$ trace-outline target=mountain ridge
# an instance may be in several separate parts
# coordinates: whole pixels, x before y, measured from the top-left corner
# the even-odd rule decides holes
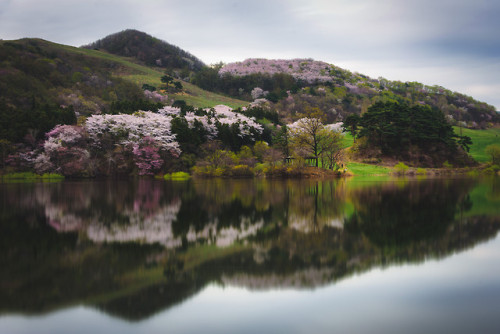
[[[223,87],[243,85],[247,82],[253,84],[261,84],[259,93],[263,98],[266,94],[278,104],[278,108],[291,116],[299,104],[305,104],[311,107],[317,107],[326,112],[330,122],[341,121],[350,113],[360,114],[366,111],[367,107],[377,102],[395,101],[412,105],[428,105],[432,108],[442,110],[452,124],[473,128],[485,128],[499,121],[499,116],[494,107],[464,94],[450,90],[438,85],[429,86],[415,81],[411,82],[392,81],[381,77],[375,79],[357,72],[353,72],[325,62],[308,58],[284,59],[249,58],[243,61],[225,64],[218,69],[219,81],[211,84]],[[289,85],[283,88],[283,76],[289,76],[295,80],[295,85]],[[252,86],[247,85],[246,90],[250,90]],[[271,83],[276,76],[276,83]],[[237,93],[233,90],[229,95]]]
[[[348,114],[365,112],[368,106],[380,101],[396,101],[411,104],[425,104],[443,111],[453,125],[475,128],[484,128],[499,122],[499,117],[494,107],[460,93],[453,92],[441,86],[428,86],[415,82],[391,81],[383,78],[373,79],[365,75],[309,58],[285,60],[250,58],[244,61],[215,66],[207,66],[199,59],[178,47],[136,30],[128,29],[105,37],[83,47],[77,48],[38,39],[23,39],[15,41],[0,41],[0,72],[4,74],[0,79],[1,102],[15,109],[24,108],[28,110],[34,99],[38,103],[55,103],[61,105],[74,105],[75,111],[90,114],[106,108],[114,101],[144,98],[140,88],[144,84],[160,88],[162,72],[183,81],[187,88],[170,96],[169,104],[178,98],[206,105],[227,103],[227,96],[250,103],[257,98],[265,98],[274,103],[273,108],[288,122],[308,108],[318,108],[324,111],[328,122],[342,121]],[[192,99],[191,94],[205,95],[199,88],[224,96],[211,95],[209,103],[203,99]],[[232,104],[240,106],[245,102],[239,101]],[[140,49],[144,44],[148,47]]]

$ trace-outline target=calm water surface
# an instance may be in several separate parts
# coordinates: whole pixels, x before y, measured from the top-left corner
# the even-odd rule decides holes
[[[196,180],[185,182],[167,182],[154,180],[0,184],[0,333],[394,333],[500,333],[500,187],[500,179],[422,179],[354,178],[334,181]]]

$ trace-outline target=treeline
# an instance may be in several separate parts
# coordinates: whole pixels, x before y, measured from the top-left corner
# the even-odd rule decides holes
[[[8,105],[4,99],[0,99],[0,140],[6,140],[12,143],[26,142],[27,141],[33,143],[38,140],[43,139],[46,133],[58,124],[76,124],[76,117],[72,106],[65,108],[61,108],[60,106],[47,104],[39,105],[34,102],[32,107],[26,110],[16,110]]]
[[[288,96],[287,91],[293,93],[297,93],[299,89],[306,86],[305,82],[296,80],[290,74],[280,73],[271,74],[263,73],[257,73],[244,76],[234,76],[227,73],[219,76],[219,71],[222,65],[221,64],[211,67],[205,67],[191,78],[192,83],[206,90],[220,93],[244,100],[251,101],[257,97],[252,96],[252,91],[257,87],[262,89],[266,94],[258,97],[264,97],[268,100],[275,103]]]

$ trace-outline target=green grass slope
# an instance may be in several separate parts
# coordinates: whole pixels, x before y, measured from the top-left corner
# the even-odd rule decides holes
[[[460,134],[471,137],[473,143],[470,148],[470,154],[477,162],[484,163],[490,161],[490,157],[485,154],[485,149],[488,145],[495,144],[500,144],[500,128],[492,128],[484,130],[474,130],[462,128],[454,127],[455,133]]]
[[[85,115],[109,108],[110,104],[117,101],[144,99],[141,86],[146,83],[160,87],[164,69],[142,65],[134,58],[127,58],[92,49],[76,48],[39,39],[24,39],[14,41],[0,41],[0,80],[1,102],[14,110],[27,110],[32,108],[34,101],[38,104],[65,105],[73,105],[75,111]],[[172,94],[171,99],[182,99],[196,107],[210,107],[220,104],[227,104],[233,107],[245,106],[247,102],[208,92],[188,83],[182,82],[185,88],[182,93]]]

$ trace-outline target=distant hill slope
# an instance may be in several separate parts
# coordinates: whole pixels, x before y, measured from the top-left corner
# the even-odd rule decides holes
[[[87,115],[103,112],[121,112],[123,108],[136,110],[145,109],[156,102],[146,99],[141,87],[146,83],[160,88],[165,69],[157,67],[150,67],[136,63],[127,58],[91,49],[76,48],[39,39],[22,39],[11,41],[0,41],[0,139],[7,139],[13,142],[20,142],[28,132],[40,138],[56,124],[74,122],[74,111],[79,115]],[[181,99],[197,107],[212,107],[222,103],[237,107],[246,105],[246,102],[205,91],[188,83],[184,83],[185,89],[175,93],[167,93],[168,97],[164,103],[170,104],[175,100]]]
[[[102,50],[116,55],[135,58],[148,66],[176,69],[181,69],[186,68],[193,71],[198,71],[206,65],[203,62],[194,56],[178,47],[139,31],[130,29],[113,34],[88,45],[83,48]]]
[[[119,71],[130,73],[138,70],[129,67],[118,59],[113,59],[97,53],[57,44],[39,39],[24,39],[15,41],[0,41],[0,89],[2,93],[0,99],[7,105],[16,110],[31,109],[34,103],[43,104],[72,105],[76,111],[85,114],[105,109],[113,102],[123,100],[131,100],[143,98],[143,94],[140,87],[115,75]]]
[[[383,78],[374,79],[362,74],[352,72],[324,62],[310,59],[274,60],[262,59],[248,59],[244,61],[227,64],[218,69],[217,76],[201,75],[197,78],[203,88],[212,87],[221,92],[235,96],[245,94],[250,99],[250,93],[257,86],[268,93],[267,97],[274,101],[285,116],[300,112],[307,107],[317,107],[326,112],[330,121],[340,121],[348,114],[365,112],[368,106],[378,101],[396,101],[430,106],[442,110],[453,124],[460,123],[471,128],[481,128],[500,121],[494,107],[457,92],[453,92],[441,86],[429,86],[416,82],[391,81]],[[253,93],[251,98],[256,98]]]

